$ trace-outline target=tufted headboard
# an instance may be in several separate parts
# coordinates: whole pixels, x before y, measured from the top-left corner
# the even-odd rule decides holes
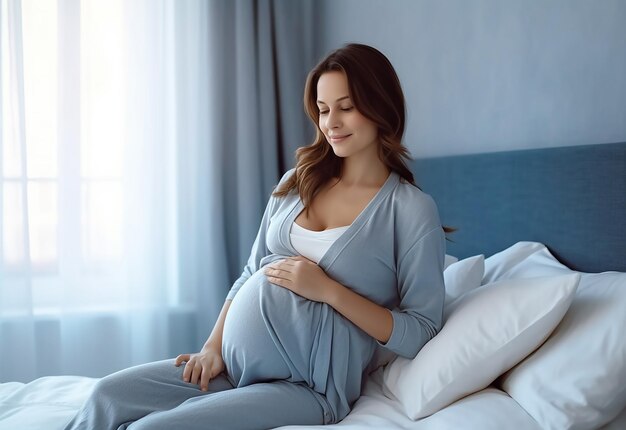
[[[448,236],[447,253],[462,258],[481,253],[487,257],[519,241],[536,241],[544,243],[560,261],[575,270],[594,272],[613,270],[626,272],[626,142],[618,143],[576,146],[418,159],[411,164],[418,185],[436,200],[443,224],[459,229]]]

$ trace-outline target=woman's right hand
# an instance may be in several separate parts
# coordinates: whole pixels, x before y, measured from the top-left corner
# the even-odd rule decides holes
[[[182,354],[177,357],[175,361],[175,366],[179,367],[182,363],[186,363],[183,373],[183,381],[199,385],[202,391],[207,391],[209,381],[224,371],[225,367],[220,348],[212,345],[205,345],[199,353],[193,354]]]

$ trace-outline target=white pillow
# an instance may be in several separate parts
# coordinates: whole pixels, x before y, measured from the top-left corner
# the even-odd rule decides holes
[[[503,273],[509,271],[515,266],[532,254],[545,247],[543,244],[536,242],[518,242],[510,247],[489,257],[485,261],[483,284],[487,284],[499,280]]]
[[[453,309],[439,334],[424,346],[415,359],[411,360],[399,357],[384,370],[383,391],[387,396],[398,400],[409,418],[418,419],[429,415],[465,396],[487,386],[500,375],[517,363],[541,344],[560,321],[570,304],[579,280],[579,274],[570,274],[564,276],[517,280],[508,280],[480,287],[468,293],[453,303]]]
[[[462,260],[452,264],[444,270],[445,293],[446,291],[445,302],[446,306],[459,297],[468,292],[475,289],[480,286],[483,278],[484,270],[484,255],[477,255]]]
[[[445,253],[444,264],[444,270],[450,266],[452,264],[458,262],[458,258],[454,256],[446,254]]]
[[[612,420],[626,405],[626,273],[605,272],[597,274],[581,273],[580,284],[571,306],[561,323],[544,345],[502,378],[502,388],[518,402],[544,428],[557,429],[596,428]],[[499,279],[541,276],[570,273],[577,273],[560,264],[542,244],[535,244],[535,251],[513,265],[507,264],[494,264],[498,261],[503,262],[501,255],[491,262],[489,257],[485,263]],[[518,248],[528,246],[517,244]]]

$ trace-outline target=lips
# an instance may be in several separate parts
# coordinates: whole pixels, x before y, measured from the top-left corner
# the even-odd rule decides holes
[[[337,143],[341,142],[345,140],[352,135],[350,134],[346,134],[344,135],[337,135],[329,136],[330,139],[332,143]]]

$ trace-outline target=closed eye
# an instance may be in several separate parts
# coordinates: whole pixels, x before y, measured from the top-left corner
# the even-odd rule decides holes
[[[348,107],[346,108],[341,108],[340,110],[344,112],[349,112],[353,110],[353,107]],[[329,110],[320,110],[319,113],[321,115],[325,115],[329,113]]]

